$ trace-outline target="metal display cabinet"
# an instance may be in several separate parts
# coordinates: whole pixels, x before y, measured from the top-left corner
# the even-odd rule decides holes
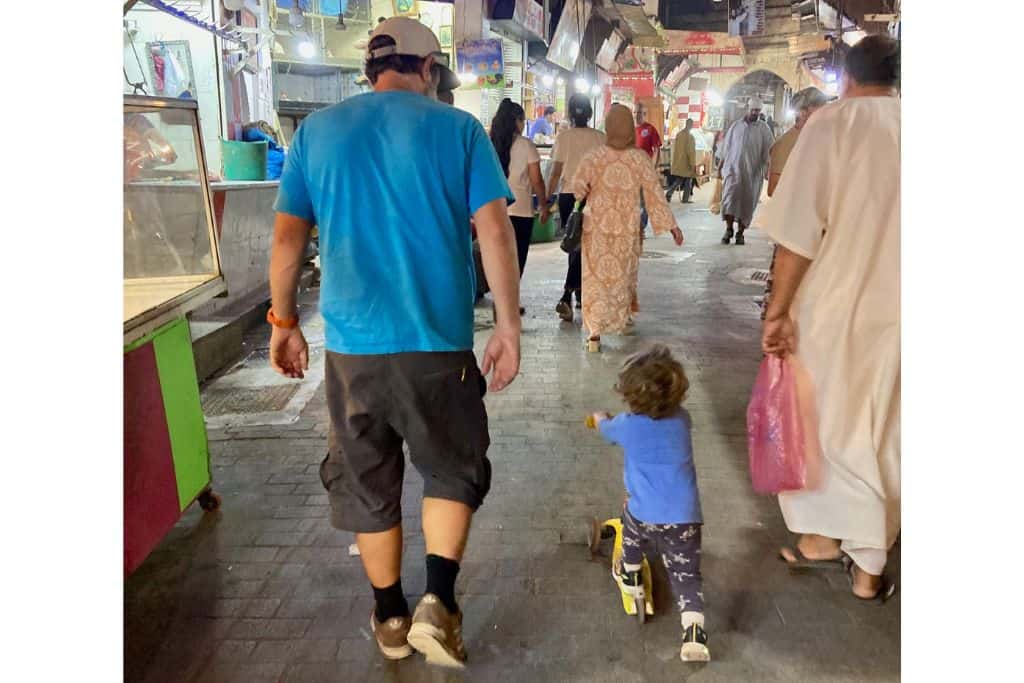
[[[133,96],[124,96],[124,324],[123,331],[124,407],[124,574],[134,572],[195,500],[207,511],[218,508],[220,500],[212,491],[208,441],[200,399],[187,314],[226,290],[220,264],[196,101]]]

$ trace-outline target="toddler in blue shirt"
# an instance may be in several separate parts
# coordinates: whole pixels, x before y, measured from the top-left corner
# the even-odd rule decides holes
[[[641,542],[645,541],[662,557],[679,610],[684,633],[680,656],[683,661],[709,661],[708,639],[704,627],[702,581],[700,571],[702,517],[692,451],[689,416],[682,406],[689,383],[682,366],[664,345],[656,345],[649,350],[630,357],[623,365],[615,388],[631,410],[613,417],[606,413],[593,414],[592,419],[606,440],[624,448],[624,482],[629,497],[623,511],[623,563],[615,572],[620,584],[629,595],[642,596],[643,586],[640,572],[643,558]]]

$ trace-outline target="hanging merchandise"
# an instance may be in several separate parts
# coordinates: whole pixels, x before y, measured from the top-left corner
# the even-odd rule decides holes
[[[457,66],[464,89],[482,88],[487,89],[504,89],[504,72],[503,47],[501,39],[492,40],[476,40],[464,41],[456,46]]]
[[[187,73],[178,60],[173,51],[165,51],[165,74],[164,78],[165,84],[164,92],[176,97],[183,98],[194,98],[194,93],[191,93]]]

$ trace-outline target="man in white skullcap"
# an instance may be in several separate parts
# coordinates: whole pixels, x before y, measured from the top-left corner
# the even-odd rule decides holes
[[[758,202],[767,171],[770,152],[774,138],[769,126],[759,118],[764,104],[757,96],[749,98],[747,115],[730,126],[717,152],[721,165],[721,176],[723,180],[721,211],[727,227],[721,243],[729,244],[735,234],[735,244],[740,245],[745,243],[744,232],[749,225]],[[738,222],[738,230],[733,229]]]

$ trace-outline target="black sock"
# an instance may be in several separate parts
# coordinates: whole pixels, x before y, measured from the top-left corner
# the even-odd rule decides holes
[[[402,587],[401,578],[391,586],[384,588],[378,588],[372,586],[376,603],[375,612],[378,623],[383,623],[392,617],[402,617],[410,615],[409,608]]]
[[[458,607],[455,600],[454,589],[456,578],[460,567],[457,561],[429,553],[426,558],[427,581],[426,592],[435,594],[452,614],[458,613]]]

